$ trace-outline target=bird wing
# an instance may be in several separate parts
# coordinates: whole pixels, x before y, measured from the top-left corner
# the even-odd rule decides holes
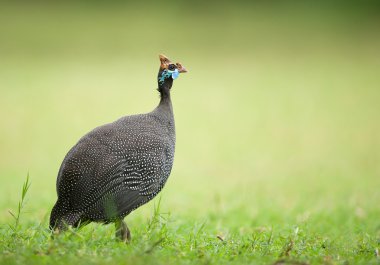
[[[124,156],[116,155],[112,153],[98,158],[95,164],[97,168],[83,169],[90,159],[91,161],[91,155],[87,154],[87,158],[82,154],[80,159],[73,159],[82,166],[70,167],[62,173],[70,177],[74,182],[68,183],[66,190],[70,195],[70,204],[72,208],[82,212],[91,220],[111,220],[115,217],[124,216],[148,201],[154,197],[160,190],[163,185],[160,177],[162,173],[162,163],[153,152],[140,152],[137,154],[129,154],[128,157]],[[63,178],[67,183],[68,178]],[[69,190],[74,185],[75,189]]]
[[[152,157],[157,157],[147,151],[139,154],[129,154],[127,158],[113,155],[113,154],[103,158],[100,164],[105,165],[112,165],[104,171],[95,178],[96,184],[87,194],[92,197],[90,201],[94,203],[86,204],[85,211],[91,220],[112,220],[126,215],[151,199],[160,191],[160,167],[161,163],[152,159]],[[141,160],[143,156],[146,160]]]

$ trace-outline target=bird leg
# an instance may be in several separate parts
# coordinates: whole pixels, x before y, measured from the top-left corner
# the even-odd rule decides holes
[[[131,240],[131,234],[129,229],[124,221],[125,220],[117,220],[115,223],[116,233],[115,231],[115,236],[124,242],[129,243]]]

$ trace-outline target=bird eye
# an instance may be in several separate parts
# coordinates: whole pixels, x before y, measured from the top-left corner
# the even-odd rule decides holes
[[[168,67],[168,69],[172,71],[173,70],[177,67],[173,64],[170,64]]]

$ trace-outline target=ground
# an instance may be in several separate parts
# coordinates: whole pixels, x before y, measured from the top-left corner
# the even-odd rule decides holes
[[[380,23],[377,6],[364,4],[360,6],[327,3],[311,6],[307,4],[277,5],[221,2],[216,6],[200,7],[200,3],[169,3],[163,12],[163,6],[116,2],[110,5],[69,2],[61,5],[35,4],[2,4],[0,11],[0,90],[0,112],[2,116],[0,127],[0,264],[84,264],[230,264],[379,264],[380,238],[380,54]],[[47,229],[50,210],[56,201],[55,182],[60,164],[68,150],[84,134],[96,126],[115,120],[124,115],[147,112],[153,109],[158,102],[156,79],[159,64],[158,53],[164,53],[175,61],[179,61],[190,71],[176,79],[172,92],[177,132],[177,145],[173,171],[163,191],[155,200],[132,213],[126,220],[132,232],[132,243],[125,244],[114,239],[114,226],[94,224],[53,237]],[[25,196],[20,217],[17,210],[28,171],[30,178],[30,187]]]

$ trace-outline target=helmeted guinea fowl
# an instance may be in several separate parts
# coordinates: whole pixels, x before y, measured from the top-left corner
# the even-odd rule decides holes
[[[50,218],[50,228],[54,230],[64,230],[69,226],[75,227],[92,222],[100,222],[105,223],[116,222],[116,236],[125,241],[130,241],[130,232],[123,219],[132,211],[154,198],[161,190],[165,184],[172,168],[175,148],[175,127],[170,92],[174,80],[180,74],[188,71],[179,63],[172,63],[165,55],[160,55],[160,67],[158,75],[158,89],[161,97],[159,105],[150,113],[123,117],[116,121],[96,128],[81,138],[77,144],[70,150],[64,159],[60,168],[57,179],[57,189],[58,199],[52,210]]]

